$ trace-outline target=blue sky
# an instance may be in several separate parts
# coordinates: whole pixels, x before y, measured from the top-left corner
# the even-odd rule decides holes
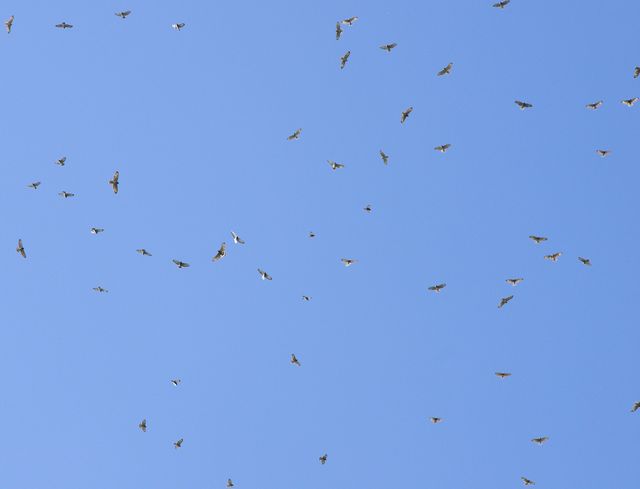
[[[637,362],[637,254],[638,107],[626,108],[619,101],[638,95],[637,2],[565,2],[513,0],[504,11],[491,8],[491,1],[423,2],[412,1],[230,2],[7,0],[0,7],[1,21],[15,14],[12,34],[1,33],[3,107],[2,278],[4,319],[0,334],[0,361],[3,377],[0,484],[11,488],[222,488],[230,476],[238,489],[371,487],[519,487],[524,475],[543,488],[636,488],[640,415],[628,412],[640,395]],[[354,15],[361,19],[335,41],[335,21]],[[216,264],[210,261],[222,241],[228,242],[228,255]],[[120,194],[114,196],[107,181],[120,170]],[[515,275],[526,278],[515,290],[503,281]],[[434,76],[448,62],[455,63],[450,77]],[[531,101],[535,108],[520,112],[513,100]],[[232,245],[231,229],[247,240],[244,246]],[[447,282],[441,294],[427,293],[427,286]],[[563,252],[557,264],[543,260],[544,254]],[[503,310],[496,307],[501,296],[516,296]],[[403,126],[399,114],[410,105],[415,109]],[[550,241],[535,246],[529,234],[548,236]],[[325,160],[343,162],[346,168],[332,172]],[[542,448],[528,441],[537,436],[551,437]],[[260,281],[257,267],[273,275],[273,282]],[[347,68],[339,70],[339,58],[351,49]],[[13,252],[21,237],[29,258]],[[399,45],[391,54],[377,48],[392,41]],[[453,145],[445,155],[431,149],[446,142]],[[604,105],[595,112],[583,107],[602,98]],[[343,256],[360,260],[348,269],[340,264]],[[298,127],[304,128],[299,141],[285,140]],[[123,22],[113,12],[128,9],[133,13]],[[75,27],[64,32],[53,27],[64,20]],[[510,379],[497,380],[494,371],[514,372]],[[291,352],[302,362],[300,369],[288,364]],[[77,195],[65,201],[56,194],[64,189]],[[600,148],[614,151],[603,160],[594,153]],[[390,155],[389,166],[381,164],[379,149]],[[144,258],[134,251],[143,246],[154,255]],[[25,186],[36,179],[43,183],[36,192]],[[578,255],[592,259],[593,267],[580,265]],[[173,257],[192,264],[178,271]],[[187,23],[180,33],[170,28],[174,22]],[[110,290],[106,295],[91,291],[98,284]],[[93,226],[106,229],[96,237],[88,232]],[[136,427],[146,417],[148,433]],[[64,168],[53,162],[66,154]],[[180,451],[171,444],[184,437]]]

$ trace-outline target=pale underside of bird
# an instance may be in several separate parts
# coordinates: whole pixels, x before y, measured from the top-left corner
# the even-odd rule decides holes
[[[73,193],[65,191],[62,191],[57,194],[61,196],[64,198],[74,197],[76,195]]]
[[[143,419],[139,424],[138,426],[141,431],[146,432],[147,430],[147,423],[146,419]]]
[[[67,159],[67,158],[68,157],[64,156],[56,160],[56,164],[60,166],[64,166]]]
[[[352,17],[348,18],[341,21],[342,24],[352,26],[358,19],[357,15]]]
[[[107,293],[108,291],[108,290],[100,286],[96,286],[98,287],[94,287],[93,290],[99,293]]]
[[[265,271],[259,268],[257,270],[260,275],[262,280],[267,280],[271,281],[272,279],[272,277]]]
[[[442,284],[437,284],[429,287],[428,290],[431,291],[438,293],[440,293],[440,291],[446,287],[446,283],[440,283]]]
[[[234,487],[234,483],[233,483],[232,479],[229,478],[226,483],[226,487],[229,488]]]
[[[296,366],[301,366],[301,364],[297,358],[295,354],[291,354],[290,363]]]
[[[582,257],[578,257],[579,261],[583,263],[585,265],[590,266],[592,265],[590,259]]]
[[[638,97],[634,97],[634,98],[622,100],[621,103],[629,107],[631,107],[639,100]]]
[[[105,229],[101,228],[92,227],[90,230],[91,234],[97,235],[98,234],[102,232],[104,232],[104,230]]]
[[[216,254],[212,259],[214,261],[218,261],[223,258],[226,254],[226,242],[223,242],[220,247]]]
[[[453,63],[450,63],[442,69],[437,73],[437,76],[442,76],[450,74],[452,70]]]
[[[321,463],[323,465],[326,463],[327,459],[327,455],[326,453],[319,457],[320,464]]]
[[[173,443],[174,447],[175,448],[177,449],[181,447],[183,443],[183,438],[180,439]]]
[[[310,231],[308,235],[309,238],[315,238],[316,236],[316,234],[312,231]]]
[[[340,59],[341,62],[340,67],[343,70],[351,54],[351,51],[347,51]]]
[[[379,153],[382,160],[385,165],[389,164],[388,163],[389,157],[383,150],[380,150]]]
[[[596,153],[603,158],[607,156],[611,153],[611,150],[605,150],[600,149],[596,150]]]
[[[295,133],[293,133],[287,137],[287,140],[292,141],[290,140],[295,140],[299,139],[301,134],[302,130],[303,129],[299,128],[298,129],[293,132]]]
[[[67,29],[73,28],[73,25],[69,24],[65,22],[63,22],[55,25],[56,28]]]
[[[341,258],[341,262],[343,263],[345,267],[348,267],[358,262],[357,261],[356,259]]]
[[[179,31],[183,28],[184,28],[186,24],[184,23],[173,23],[171,27],[175,30]]]
[[[533,240],[536,244],[539,244],[543,242],[548,240],[548,238],[546,237],[531,235],[528,237]]]
[[[640,75],[640,66],[636,66],[634,69],[633,78],[635,79],[639,77]]]
[[[144,256],[151,256],[153,255],[146,250],[147,249],[142,248],[141,249],[137,249],[136,252]]]
[[[545,443],[549,440],[549,437],[545,436],[541,437],[538,437],[531,439],[532,442],[539,445],[543,445]]]
[[[599,108],[603,103],[602,99],[598,101],[593,103],[586,104],[586,108],[593,110],[595,110]]]
[[[499,2],[494,4],[493,5],[494,8],[504,9],[510,2],[512,0],[503,0]]]
[[[532,108],[533,106],[531,103],[525,102],[518,100],[517,101],[516,99],[515,104],[517,104],[521,110],[524,110],[528,108]]]
[[[502,308],[503,307],[512,300],[514,296],[512,295],[511,295],[501,299],[499,304],[498,307],[498,308]]]
[[[231,231],[231,234],[234,244],[245,244],[245,241],[233,231]]]
[[[342,34],[343,30],[341,26],[341,24],[338,20],[338,22],[336,22],[336,27],[335,31],[336,35],[336,40],[339,40]]]
[[[521,477],[522,480],[525,486],[531,485],[535,485],[535,483],[534,481],[529,479],[525,477]]]
[[[549,254],[544,256],[545,259],[556,263],[560,256],[562,256],[562,252],[555,252],[557,253]]]
[[[403,124],[407,119],[413,110],[413,107],[408,107],[406,110],[401,113],[401,124]]]
[[[508,372],[495,372],[495,375],[500,378],[503,379],[511,376],[512,374]]]
[[[333,171],[334,170],[340,169],[345,167],[345,165],[331,160],[327,160],[327,161]]]
[[[6,28],[8,35],[9,33],[10,35],[14,20],[14,16],[12,15],[11,15],[8,20],[4,22],[4,24]]]
[[[431,417],[430,420],[433,424],[437,424],[443,421],[443,419],[439,417]]]
[[[516,286],[524,280],[523,278],[510,278],[505,280],[509,285]]]
[[[446,144],[442,145],[434,147],[434,150],[439,152],[444,153],[451,147],[451,144]]]
[[[188,263],[175,259],[172,259],[173,263],[180,269],[182,268],[186,268],[190,266]]]
[[[636,402],[635,402],[631,409],[632,414],[640,409],[640,401]]]
[[[181,383],[181,379],[172,379],[170,382],[176,387]]]
[[[40,180],[35,182],[33,182],[28,185],[29,188],[37,189],[41,184]]]
[[[115,172],[112,178],[109,182],[109,183],[112,187],[114,194],[118,194],[119,182],[119,171],[115,171]]]
[[[367,204],[363,209],[365,212],[370,213],[372,210],[372,206],[369,204]]]
[[[16,249],[16,252],[20,254],[23,258],[26,258],[26,253],[21,239],[19,239],[18,242]]]
[[[307,302],[311,300],[312,298],[311,296],[303,295],[302,298],[302,300]]]
[[[389,52],[396,47],[397,47],[397,43],[393,42],[395,43],[385,44],[380,46],[380,49],[384,50],[388,52]]]
[[[124,19],[131,14],[131,11],[128,10],[126,11],[117,12],[114,14],[122,19]]]

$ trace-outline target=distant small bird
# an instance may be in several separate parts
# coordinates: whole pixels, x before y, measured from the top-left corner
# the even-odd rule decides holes
[[[634,71],[633,78],[635,79],[639,77],[640,75],[640,66],[636,66],[634,69]]]
[[[639,100],[638,97],[634,97],[634,98],[623,100],[622,99],[621,103],[629,107],[631,107]]]
[[[172,379],[170,382],[176,387],[181,383],[181,379]]]
[[[549,440],[549,437],[545,436],[543,437],[539,437],[531,439],[532,442],[538,444],[538,445],[542,445]]]
[[[511,279],[506,279],[506,282],[511,285],[514,286],[516,286],[524,280],[523,278],[509,278]]]
[[[152,256],[146,249],[142,248],[141,249],[137,249],[136,252],[144,256]]]
[[[14,16],[12,14],[9,19],[6,21],[4,23],[5,26],[8,34],[10,34],[14,20]]]
[[[216,254],[212,259],[212,261],[218,261],[223,258],[226,254],[226,242],[223,242],[220,247]]]
[[[245,241],[238,236],[234,231],[231,231],[231,234],[234,244],[245,244]]]
[[[190,266],[188,263],[180,261],[181,260],[172,259],[173,263],[180,269],[182,268],[186,268]]]
[[[379,153],[382,159],[384,164],[386,165],[388,164],[389,156],[382,150],[380,150]]]
[[[495,375],[500,378],[503,379],[508,377],[512,375],[511,373],[505,372],[495,372]]]
[[[58,193],[58,195],[62,196],[64,198],[74,197],[75,195],[76,194],[72,193],[65,191],[63,191]]]
[[[68,157],[64,156],[56,160],[56,164],[60,166],[65,166],[65,161],[66,163],[67,158]]]
[[[437,76],[442,76],[450,74],[452,69],[453,63],[450,63],[437,73]]]
[[[344,267],[348,267],[356,263],[358,262],[356,261],[358,260],[354,259],[341,258],[341,262],[346,266]]]
[[[535,485],[535,482],[531,480],[524,477],[521,477],[522,480],[525,486],[534,485]]]
[[[23,258],[26,258],[26,253],[21,239],[19,239],[18,242],[18,244],[15,251],[22,255]]]
[[[56,28],[67,29],[71,28],[74,26],[65,22],[61,22],[63,23],[57,24],[55,26]]]
[[[27,187],[31,188],[36,189],[41,185],[41,182],[39,181],[34,182],[30,183]]]
[[[325,452],[325,454],[319,457],[319,460],[322,465],[324,465],[326,463],[327,459],[327,455]]]
[[[182,438],[177,441],[173,443],[175,449],[177,449],[181,447],[183,443],[183,438]]]
[[[131,11],[128,10],[126,11],[117,12],[114,14],[124,20],[125,18],[131,14]]]
[[[593,103],[586,104],[586,108],[593,110],[595,110],[599,108],[603,103],[602,99],[598,101]]]
[[[501,308],[505,306],[508,302],[512,300],[514,296],[512,295],[511,295],[501,299],[499,304],[497,308]]]
[[[516,99],[515,104],[517,104],[521,110],[524,110],[528,108],[532,108],[533,106],[532,104],[525,102],[517,100]]]
[[[185,27],[185,23],[173,23],[171,27],[175,30],[179,31],[183,28]]]
[[[146,419],[144,419],[139,423],[138,427],[144,432],[148,431],[147,430],[147,424]]]
[[[440,293],[441,290],[446,287],[446,283],[442,283],[440,284],[439,284],[432,286],[429,287],[428,290],[431,291],[438,293]]]
[[[260,275],[262,280],[267,280],[271,281],[272,279],[272,277],[266,272],[259,268],[257,270]]]
[[[302,296],[302,300],[307,302],[311,300],[312,298],[312,297],[304,295]]]
[[[557,252],[552,254],[546,255],[545,254],[544,259],[554,262],[558,262],[557,261],[562,254],[562,252]]]
[[[385,44],[381,46],[380,45],[380,49],[384,50],[388,52],[389,52],[396,47],[397,47],[397,43],[393,42],[395,43]]]
[[[430,420],[433,424],[435,424],[439,423],[443,421],[443,419],[439,417],[431,417]]]
[[[109,183],[112,187],[114,194],[118,194],[119,176],[119,171],[115,171],[115,172],[112,178],[109,182]]]
[[[229,478],[227,481],[226,486],[227,488],[231,488],[234,487],[234,483],[233,483],[232,479]]]
[[[370,213],[372,210],[372,206],[369,204],[367,204],[363,209],[365,212]]]
[[[579,261],[583,263],[585,265],[590,266],[592,265],[590,259],[581,257],[578,257]]]
[[[342,20],[341,22],[343,25],[347,25],[352,26],[358,19],[358,17],[356,16]]]
[[[100,286],[96,286],[98,287],[94,287],[93,290],[100,293],[107,293],[108,291],[108,290]]]
[[[401,113],[401,124],[403,124],[409,116],[413,110],[413,107],[408,107],[406,110]]]
[[[546,237],[537,236],[533,235],[530,235],[529,238],[533,240],[536,244],[540,244],[540,243],[548,240],[548,238]]]
[[[292,353],[291,356],[290,363],[297,366],[301,366],[301,364],[297,358],[296,355]]]
[[[327,160],[332,170],[335,170],[343,168],[346,166],[343,164],[341,164],[331,160]]]
[[[295,140],[299,139],[302,131],[302,129],[300,128],[296,130],[291,135],[287,137],[287,140]]]
[[[632,414],[633,413],[640,409],[640,401],[636,402],[635,402],[631,409]]]
[[[347,51],[340,59],[341,63],[340,68],[343,70],[351,54],[351,51]]]
[[[503,0],[499,2],[494,4],[493,5],[494,8],[504,9],[510,2],[512,0]]]
[[[308,235],[309,238],[315,238],[316,236],[316,234],[312,231],[310,231]]]
[[[103,228],[98,228],[92,227],[90,230],[91,234],[97,235],[98,234],[105,231],[104,230]]]
[[[445,144],[440,146],[434,147],[434,150],[444,153],[451,147],[451,144]]]
[[[339,40],[343,31],[342,27],[341,29],[341,24],[340,22],[336,22],[336,40]]]
[[[603,158],[607,156],[611,153],[611,150],[603,150],[599,149],[595,151],[597,152],[595,153],[599,154]]]

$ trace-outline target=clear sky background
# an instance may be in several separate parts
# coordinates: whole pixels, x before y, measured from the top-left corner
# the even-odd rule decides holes
[[[625,108],[619,100],[640,95],[638,35],[639,2],[515,0],[503,11],[491,8],[492,0],[267,2],[6,0],[0,6],[1,21],[16,15],[12,34],[0,33],[2,105],[2,223],[0,363],[2,373],[0,486],[13,489],[220,488],[232,477],[238,489],[275,489],[520,487],[523,475],[544,488],[637,488],[640,415],[628,412],[640,395],[638,376],[638,159],[640,106]],[[335,21],[354,15],[361,19],[335,41]],[[222,241],[229,243],[228,256],[215,264],[210,260]],[[120,170],[120,194],[114,195],[107,181]],[[520,112],[513,100],[531,101],[535,108]],[[504,280],[515,275],[526,279],[514,290]],[[455,63],[450,77],[435,77],[448,62]],[[231,229],[247,240],[244,246],[232,245]],[[534,245],[529,234],[549,236],[547,244]],[[447,282],[441,294],[427,292],[428,285]],[[542,448],[529,441],[538,435],[551,437]],[[403,126],[399,114],[410,105],[415,109]],[[557,264],[543,259],[544,254],[564,252]],[[516,295],[504,309],[496,308],[501,296]],[[260,281],[258,266],[273,275],[273,282]],[[342,71],[338,59],[349,49],[353,54]],[[28,259],[13,251],[22,237]],[[176,269],[173,257],[191,263],[190,269]],[[604,105],[595,112],[583,107],[602,98]],[[304,128],[299,141],[285,140],[298,127]],[[340,264],[342,256],[360,261],[348,269]],[[127,8],[133,12],[124,22],[113,13]],[[65,32],[53,27],[64,20],[75,27]],[[510,379],[496,379],[494,371],[514,372]],[[136,428],[142,417],[149,421],[147,434]],[[380,148],[391,156],[388,167],[381,164]],[[292,352],[302,361],[300,369],[288,363]],[[391,55],[377,46],[398,42]],[[327,159],[347,165],[333,173]],[[35,179],[43,182],[37,192],[25,187]],[[595,155],[598,148],[613,150],[607,159]],[[594,266],[585,268],[576,257],[590,257]],[[57,196],[62,189],[76,193],[72,200]],[[143,246],[154,255],[144,258],[134,251]],[[93,226],[106,228],[98,237],[88,233]],[[174,22],[187,23],[180,33],[170,28]],[[98,284],[110,290],[106,295],[91,291]],[[433,146],[453,144],[445,155]],[[65,168],[53,163],[66,154]],[[183,436],[179,451],[171,444]]]

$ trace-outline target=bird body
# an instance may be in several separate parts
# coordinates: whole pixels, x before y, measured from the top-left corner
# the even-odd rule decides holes
[[[336,171],[334,170],[340,169],[345,167],[345,165],[331,160],[327,160],[332,170]]]
[[[59,195],[66,199],[67,198],[75,196],[75,195],[76,194],[65,191],[61,191],[63,192],[59,192],[58,195]]]
[[[379,153],[381,157],[384,164],[386,165],[388,164],[389,156],[382,150],[380,150]]]
[[[319,457],[319,460],[322,465],[324,465],[326,463],[327,459],[327,455],[325,452],[325,454]]]
[[[535,482],[531,480],[524,477],[521,477],[522,480],[525,486],[531,485],[535,485]]]
[[[583,263],[584,265],[591,266],[591,263],[590,259],[581,257],[578,257],[579,261]]]
[[[139,424],[138,426],[141,431],[146,432],[147,430],[147,424],[146,419],[143,419]]]
[[[512,0],[503,0],[499,2],[494,4],[493,5],[494,8],[504,9],[510,2]]]
[[[60,166],[65,166],[65,161],[66,163],[67,158],[68,157],[64,156],[56,160],[56,164]]]
[[[358,261],[354,259],[342,258],[341,261],[345,266],[346,267],[348,267],[356,263]]]
[[[16,252],[17,252],[24,258],[26,258],[26,253],[21,239],[19,239],[18,242],[18,244],[16,248]]]
[[[437,424],[443,421],[443,419],[439,417],[431,417],[430,420],[433,424]]]
[[[511,279],[506,279],[506,282],[511,285],[514,286],[516,286],[524,280],[523,278],[509,278]]]
[[[601,101],[600,99],[599,101],[592,103],[586,105],[586,108],[593,110],[595,110],[599,108],[603,103],[602,99]]]
[[[552,254],[546,255],[544,257],[545,259],[553,262],[557,262],[557,261],[562,254],[562,252],[557,252]]]
[[[538,445],[542,445],[548,441],[550,437],[544,436],[543,437],[539,437],[531,439],[532,442],[538,444]]]
[[[440,293],[441,290],[446,287],[446,283],[443,283],[439,284],[432,286],[429,287],[428,290],[438,293]]]
[[[341,24],[338,20],[338,22],[336,22],[336,30],[335,28],[336,36],[336,40],[339,40],[343,31],[342,26],[341,28]]]
[[[548,238],[546,237],[531,235],[528,237],[533,240],[536,244],[539,244],[543,242],[548,240]]]
[[[124,20],[125,18],[131,14],[131,11],[128,10],[126,11],[117,12],[114,14]]]
[[[142,248],[141,249],[137,249],[136,252],[144,256],[152,256],[146,249]]]
[[[90,230],[91,234],[97,235],[98,234],[105,231],[104,230],[103,228],[98,228],[92,227]]]
[[[439,152],[444,153],[451,147],[451,144],[443,144],[445,145],[438,146],[433,149],[437,151]]]
[[[172,379],[170,382],[176,387],[181,383],[181,379]]]
[[[220,247],[216,254],[212,259],[213,262],[218,261],[223,258],[226,254],[226,242],[223,242]]]
[[[519,107],[522,110],[524,110],[528,108],[532,108],[533,106],[532,104],[525,102],[517,100],[515,102]]]
[[[512,375],[511,373],[505,372],[495,372],[495,375],[500,378],[503,379],[508,377]]]
[[[56,28],[67,29],[73,28],[73,25],[69,24],[65,22],[63,22],[55,25]]]
[[[389,52],[396,47],[397,47],[397,43],[392,43],[388,44],[385,44],[380,46],[380,49],[384,50],[388,52]]]
[[[37,189],[41,184],[40,180],[35,182],[33,182],[28,185],[29,188]]]
[[[437,76],[442,76],[450,74],[452,69],[453,63],[450,63],[437,73]]]
[[[94,287],[93,290],[100,293],[107,293],[108,291],[108,290],[100,286],[96,286],[98,287]]]
[[[300,128],[295,131],[291,135],[287,137],[287,140],[296,140],[300,138],[300,136],[302,129]]]
[[[634,69],[633,78],[635,79],[639,77],[640,75],[640,66],[636,66]]]
[[[14,20],[14,16],[12,15],[11,15],[8,20],[4,22],[4,24],[6,28],[8,35],[9,33],[10,35]]]
[[[172,259],[173,263],[180,269],[182,268],[186,268],[190,266],[188,263],[180,261],[181,260]]]
[[[351,51],[347,51],[340,59],[341,62],[340,67],[343,70],[351,54]]]
[[[109,182],[109,183],[112,187],[114,194],[118,194],[119,176],[119,171],[115,171],[115,172],[112,178]]]
[[[227,488],[231,488],[234,487],[234,483],[233,483],[232,479],[229,478],[227,481],[226,486]]]
[[[402,112],[401,117],[401,124],[403,124],[409,116],[413,110],[413,107],[409,107],[404,111]]]
[[[636,402],[635,402],[631,409],[632,414],[633,413],[640,409],[640,401]]]
[[[238,236],[234,231],[231,231],[231,234],[234,244],[245,244],[245,241]]]
[[[184,440],[182,438],[173,443],[175,449],[181,448],[182,445]]]
[[[290,363],[293,365],[297,366],[301,366],[301,364],[297,358],[295,354],[292,353],[291,356]]]
[[[370,213],[372,210],[372,206],[369,204],[367,204],[363,209],[365,212]]]
[[[342,24],[345,25],[352,26],[358,19],[357,15],[352,17],[348,18],[341,21]]]
[[[183,28],[185,27],[185,23],[173,23],[171,27],[175,30],[179,31]]]
[[[272,278],[268,273],[263,270],[258,268],[258,272],[260,275],[262,280],[267,280],[271,281],[272,279]]]
[[[597,154],[604,158],[604,157],[608,156],[611,152],[610,150],[603,150],[600,149],[596,150],[596,152]]]
[[[513,297],[515,296],[511,295],[501,299],[499,304],[498,307],[498,308],[502,308],[503,307],[509,302],[513,299]]]
[[[622,99],[621,103],[629,107],[632,107],[639,99],[638,97],[634,97],[634,98],[623,100]]]

